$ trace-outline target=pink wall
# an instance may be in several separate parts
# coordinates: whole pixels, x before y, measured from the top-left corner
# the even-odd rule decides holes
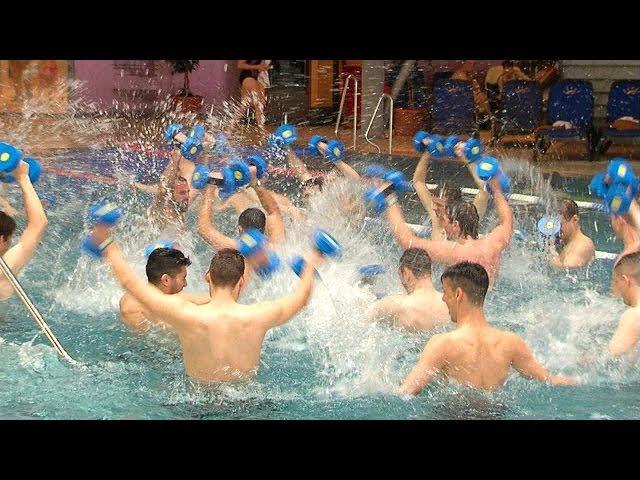
[[[74,60],[74,77],[84,82],[83,97],[86,101],[95,103],[101,110],[115,110],[115,102],[128,104],[137,108],[145,109],[152,103],[154,97],[175,93],[181,88],[183,81],[183,74],[172,75],[168,64],[161,60],[118,61],[104,60]],[[193,93],[204,97],[205,109],[212,104],[219,108],[230,95],[237,96],[239,93],[239,86],[236,60],[201,60],[198,69],[190,75],[190,87]]]

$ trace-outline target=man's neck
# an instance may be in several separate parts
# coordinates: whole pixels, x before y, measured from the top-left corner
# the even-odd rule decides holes
[[[236,303],[236,299],[232,289],[228,288],[218,288],[212,287],[211,290],[210,296],[214,304]]]
[[[461,328],[465,326],[483,326],[487,324],[486,320],[482,306],[478,307],[472,306],[467,306],[467,307],[458,312],[456,328]]]
[[[432,282],[430,278],[424,278],[418,279],[415,283],[413,288],[410,294],[419,294],[430,293],[435,290]]]

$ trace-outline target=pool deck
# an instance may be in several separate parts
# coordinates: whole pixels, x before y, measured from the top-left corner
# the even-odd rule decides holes
[[[27,119],[16,115],[0,115],[0,140],[12,143],[12,135],[4,133],[17,129],[29,140],[29,154],[44,156],[61,150],[104,145],[104,134],[92,133],[92,129],[82,129],[82,121],[90,126],[91,118],[76,120],[71,128],[64,129],[65,120],[47,116],[38,116]],[[584,143],[553,145],[546,154],[534,164],[539,171],[546,173],[556,172],[562,176],[575,177],[591,177],[598,171],[603,170],[611,157],[620,156],[630,160],[637,172],[640,168],[640,145],[612,145],[607,153],[595,162],[589,161]],[[143,138],[148,132],[157,130],[158,119],[143,118],[139,119],[112,118],[100,121],[108,123],[112,131],[117,132],[121,139],[112,139],[117,143],[125,143],[136,138]],[[486,148],[486,152],[499,159],[506,156],[533,162],[532,135],[527,136],[506,136],[499,146]],[[298,144],[304,144],[313,135],[319,134],[330,138],[334,136],[334,125],[325,125],[321,126],[298,126],[299,139]],[[392,155],[418,158],[419,154],[413,150],[412,137],[396,135],[393,139]],[[255,129],[251,127],[236,140],[254,143],[261,143]],[[378,153],[377,149],[359,136],[356,151],[366,153]],[[339,132],[339,137],[349,148],[352,144],[351,130],[345,125]],[[388,152],[388,138],[381,137],[373,140],[384,155]],[[486,144],[490,138],[490,132],[481,130],[481,140]],[[267,125],[269,131],[275,130],[276,125]]]

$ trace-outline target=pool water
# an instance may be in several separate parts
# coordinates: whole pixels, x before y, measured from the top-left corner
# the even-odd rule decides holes
[[[362,222],[340,215],[335,198],[346,191],[359,192],[359,187],[341,181],[328,188],[326,197],[313,199],[308,222],[289,223],[283,255],[306,251],[313,227],[327,228],[344,245],[344,259],[319,267],[323,282],[317,282],[309,305],[285,326],[270,331],[265,339],[260,369],[254,382],[222,386],[211,392],[194,391],[185,378],[179,343],[172,334],[157,329],[145,335],[130,333],[118,319],[118,301],[123,292],[105,265],[81,255],[77,247],[87,228],[84,219],[88,204],[105,196],[123,204],[128,213],[116,236],[136,271],[144,277],[144,247],[159,235],[145,227],[142,214],[151,196],[121,186],[98,183],[96,175],[126,176],[136,169],[152,180],[167,159],[150,159],[115,151],[79,151],[66,153],[47,166],[60,175],[45,174],[36,190],[57,195],[59,204],[49,211],[49,229],[33,261],[20,276],[21,282],[68,353],[83,365],[74,367],[59,359],[17,297],[3,303],[0,312],[0,381],[5,386],[0,393],[0,419],[447,419],[470,418],[528,419],[638,419],[640,377],[637,357],[611,361],[604,352],[625,305],[608,293],[612,263],[602,259],[590,267],[566,273],[555,271],[545,264],[542,253],[529,244],[513,240],[503,256],[499,283],[486,299],[487,318],[496,326],[510,329],[522,336],[542,363],[553,372],[578,376],[580,386],[556,388],[524,380],[514,372],[499,392],[485,393],[441,381],[428,387],[423,394],[409,400],[393,395],[393,390],[411,370],[429,336],[452,326],[422,334],[411,334],[368,321],[366,313],[378,292],[401,292],[396,268],[401,252],[383,222]],[[505,168],[514,181],[513,191],[546,196],[553,190],[586,196],[587,179],[545,179],[516,161],[506,161]],[[176,239],[193,262],[189,270],[187,291],[206,291],[203,276],[213,252],[195,233],[196,208],[188,214],[189,232]],[[239,301],[246,303],[277,297],[291,290],[298,278],[285,268],[268,282],[253,278]],[[597,250],[618,252],[622,245],[614,239],[607,217],[598,211],[581,211],[583,228],[595,240]],[[474,186],[461,165],[434,162],[428,177],[431,183],[450,177],[463,186]],[[356,155],[349,160],[358,168],[366,161],[401,168],[410,179],[416,160],[399,157]],[[514,205],[517,227],[533,234],[536,220],[546,211],[542,206]],[[372,285],[358,286],[358,267],[373,263],[383,264],[387,270]],[[414,194],[401,199],[408,222],[423,223],[426,218]],[[220,215],[220,226],[230,235],[238,215],[227,213]],[[278,176],[273,183],[275,190],[291,193],[292,179]],[[491,206],[480,231],[495,225],[495,215]],[[15,205],[21,200],[14,186],[9,195]],[[438,279],[443,267],[434,267],[434,279]],[[82,178],[69,178],[69,170]]]

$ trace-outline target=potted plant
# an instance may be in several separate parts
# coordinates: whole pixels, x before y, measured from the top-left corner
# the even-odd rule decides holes
[[[176,108],[180,106],[182,111],[190,111],[195,112],[199,111],[203,103],[203,97],[201,96],[192,94],[190,90],[189,74],[195,71],[199,65],[199,60],[167,60],[167,63],[171,66],[172,74],[179,73],[184,74],[184,81],[183,86],[176,95],[172,95],[172,100]]]
[[[394,134],[401,135],[413,136],[416,131],[425,128],[428,114],[427,107],[427,98],[424,85],[424,78],[421,71],[417,68],[417,61],[412,67],[411,71],[408,76],[394,103]],[[403,65],[404,61],[396,61],[391,69],[391,77],[394,81]]]

